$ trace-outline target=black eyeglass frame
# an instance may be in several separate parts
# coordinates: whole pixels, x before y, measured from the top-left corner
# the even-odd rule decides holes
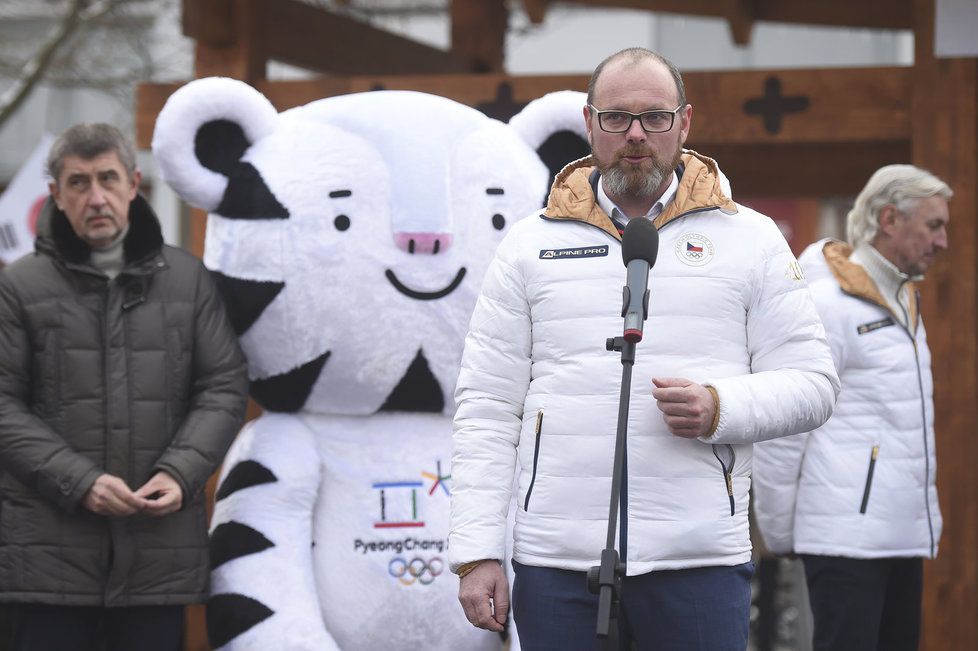
[[[637,114],[618,109],[600,110],[588,103],[588,107],[592,114],[597,116],[599,127],[604,131],[608,133],[625,133],[630,129],[634,121],[638,120],[641,127],[647,133],[662,133],[670,131],[675,123],[675,119],[679,111],[683,109],[686,105],[681,105],[672,110],[659,109],[655,110],[647,111]],[[667,128],[658,130],[649,130],[642,121],[642,117],[651,114],[659,114],[657,115],[669,114],[671,118]],[[630,117],[628,124],[623,129],[617,130],[610,130],[604,126],[603,116],[612,113],[626,115]]]

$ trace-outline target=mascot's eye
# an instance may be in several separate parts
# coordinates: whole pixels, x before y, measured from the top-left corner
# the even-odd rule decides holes
[[[345,231],[350,227],[351,223],[349,217],[341,214],[334,219],[334,225],[338,231]]]
[[[497,230],[501,230],[505,227],[506,221],[502,215],[497,213],[493,215],[492,220],[493,227]]]

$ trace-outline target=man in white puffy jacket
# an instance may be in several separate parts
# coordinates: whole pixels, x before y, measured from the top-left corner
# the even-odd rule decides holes
[[[914,283],[947,245],[948,201],[952,191],[943,181],[912,165],[889,165],[877,171],[862,190],[848,216],[848,243],[824,240],[811,245],[800,258],[825,327],[842,386],[834,414],[826,424],[811,433],[762,444],[755,449],[755,504],[759,526],[767,546],[776,554],[797,553],[803,558],[814,617],[814,648],[818,650],[914,650],[918,647],[923,558],[935,558],[942,523],[936,494],[931,362]]]
[[[621,550],[627,569],[622,602],[626,634],[641,648],[723,651],[746,648],[752,566],[747,514],[753,442],[816,428],[829,417],[839,387],[824,332],[796,262],[774,222],[732,201],[714,161],[682,148],[690,128],[692,107],[686,103],[681,77],[673,65],[653,52],[635,47],[607,58],[593,74],[584,113],[593,155],[569,165],[557,176],[546,210],[516,223],[496,252],[471,321],[456,393],[450,563],[460,578],[460,599],[468,619],[476,626],[500,631],[508,610],[508,581],[503,568],[508,512],[515,497],[513,612],[523,649],[595,649],[597,597],[586,592],[585,571],[598,563],[606,536],[621,375],[621,356],[605,351],[605,338],[622,333],[621,289],[625,279],[617,223],[650,218],[660,231],[659,255],[650,277],[651,302],[644,340],[637,347],[629,413]]]

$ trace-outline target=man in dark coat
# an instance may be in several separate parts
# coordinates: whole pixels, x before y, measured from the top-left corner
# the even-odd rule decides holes
[[[106,124],[81,124],[68,129],[54,144],[48,159],[51,197],[41,214],[36,250],[0,272],[0,602],[15,603],[15,649],[132,649],[177,651],[181,645],[184,604],[205,600],[208,566],[206,518],[203,489],[241,425],[245,411],[247,383],[244,360],[212,280],[200,261],[181,249],[164,245],[158,219],[137,191],[140,179],[132,147],[117,129]]]

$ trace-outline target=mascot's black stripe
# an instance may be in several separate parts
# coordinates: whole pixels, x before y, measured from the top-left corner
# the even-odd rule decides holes
[[[219,292],[223,298],[229,320],[235,333],[240,336],[248,330],[285,286],[285,282],[245,280],[228,276],[216,271],[211,271]]]
[[[278,480],[275,474],[262,464],[252,460],[246,460],[236,464],[230,471],[220,485],[217,492],[215,501],[219,501],[236,492],[254,486],[269,483],[277,482]]]
[[[230,521],[217,526],[210,537],[210,561],[211,571],[232,560],[263,551],[275,545],[258,531],[239,522]]]
[[[445,406],[442,388],[432,373],[426,359],[420,349],[410,367],[380,409],[380,411],[403,411],[440,413]]]
[[[287,373],[251,382],[250,392],[253,398],[264,408],[269,411],[292,413],[299,411],[305,403],[330,353],[326,352],[319,357]]]
[[[231,219],[287,219],[290,215],[288,211],[278,200],[265,183],[258,170],[249,163],[239,162],[227,177],[228,184],[221,202],[214,212],[223,217]]]
[[[272,610],[257,600],[240,594],[230,593],[212,595],[207,603],[206,616],[206,624],[209,644],[214,649],[220,648],[239,635],[245,632],[274,614]]]
[[[402,283],[390,269],[385,271],[385,275],[394,287],[400,292],[408,297],[420,300],[431,300],[443,298],[456,289],[462,281],[466,273],[466,268],[462,267],[459,271],[451,283],[443,289],[432,292],[422,292],[408,287]]]

